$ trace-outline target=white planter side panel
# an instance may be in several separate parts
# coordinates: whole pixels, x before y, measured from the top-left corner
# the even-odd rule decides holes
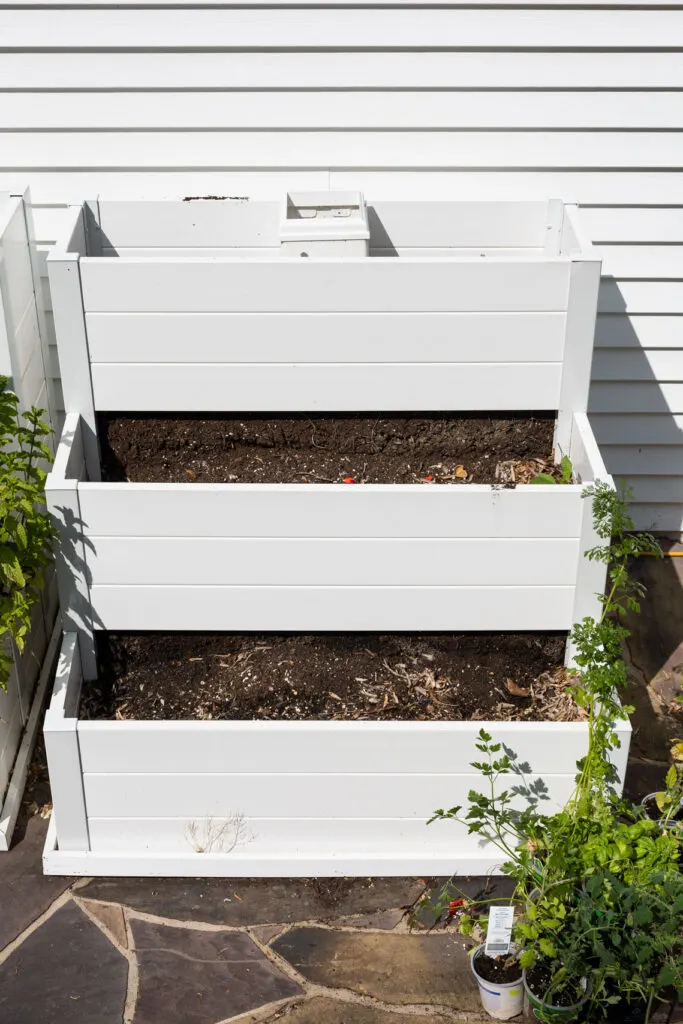
[[[250,411],[286,412],[294,410],[321,411],[359,411],[380,409],[386,411],[460,409],[471,411],[507,411],[512,403],[519,409],[550,410],[560,406],[561,363],[414,363],[308,363],[263,365],[233,364],[96,364],[91,368],[95,405],[102,410],[161,412],[165,411],[194,412],[200,400],[203,411]]]
[[[242,313],[90,313],[86,315],[88,345],[98,396],[100,364],[106,364],[110,370],[125,363],[129,380],[135,382],[136,364],[153,364],[157,374],[165,371],[164,363],[181,364],[185,373],[189,365],[229,363],[231,372],[242,363],[265,364],[288,362],[324,364],[390,362],[418,364],[469,363],[560,363],[564,353],[565,313],[430,313],[428,334],[424,332],[425,316],[420,313],[374,313]]]
[[[46,727],[50,771],[55,789],[55,814],[46,845],[45,866],[48,873],[248,876],[423,873],[431,870],[485,872],[499,869],[501,856],[453,822],[425,826],[435,807],[466,803],[468,790],[481,781],[467,761],[476,757],[476,735],[482,726],[513,748],[520,757],[548,784],[548,811],[565,801],[574,787],[575,761],[585,751],[586,731],[584,724],[528,723],[147,722],[77,722],[73,719],[81,683],[74,636],[67,635]],[[626,724],[619,732],[627,749],[631,730]],[[350,773],[348,760],[358,753]]]
[[[41,313],[37,298],[31,256],[30,216],[25,205],[29,197],[0,192],[0,373],[10,379],[10,387],[18,397],[20,410],[35,406],[46,409],[49,405],[44,361],[43,339],[40,332]],[[31,628],[22,654],[13,646],[11,652],[11,672],[6,691],[0,690],[0,850],[6,849],[13,825],[7,822],[14,817],[21,792],[12,793],[8,790],[30,713],[32,698],[46,651],[48,631],[52,626],[55,610],[51,602],[55,592],[48,583],[45,598],[38,601],[32,611]],[[17,788],[19,781],[18,774],[12,783]]]
[[[372,485],[280,485],[108,484],[80,482],[84,474],[78,420],[70,415],[54,469],[48,480],[48,501],[62,535],[63,601],[81,635],[86,676],[93,674],[91,629],[210,630],[385,630],[570,629],[578,579],[585,577],[582,534],[590,509],[581,496],[582,484],[505,490],[486,486]],[[606,476],[585,415],[576,418],[570,454],[583,481]],[[596,611],[602,569],[596,568],[583,588],[585,608]]]

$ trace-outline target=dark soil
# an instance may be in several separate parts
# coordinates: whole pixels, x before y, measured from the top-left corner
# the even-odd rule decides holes
[[[655,796],[648,796],[643,801],[643,808],[647,817],[652,820],[658,821],[664,817],[663,813],[658,807]],[[683,821],[683,806],[677,813],[670,815],[669,822]]]
[[[492,957],[483,952],[476,955],[475,966],[477,975],[486,981],[502,984],[512,983],[521,979],[522,971],[518,960],[508,955],[504,956]]]
[[[82,718],[128,719],[413,720],[574,720],[584,715],[566,692],[568,680],[562,666],[566,636],[547,634],[436,634],[428,635],[326,634],[261,634],[99,634],[100,680],[85,689],[80,712]]]
[[[546,416],[465,417],[437,413],[429,415],[289,415],[264,417],[257,415],[219,415],[208,418],[101,414],[98,422],[105,481],[158,482],[354,483],[501,483],[509,486],[526,481],[541,472],[558,473],[552,461],[554,418]]]
[[[529,989],[540,1001],[546,1002],[546,995],[552,979],[552,971],[549,965],[539,962],[532,968],[526,970],[526,982]],[[580,1002],[585,993],[579,982],[575,984],[569,984],[564,988],[554,990],[548,1002],[554,1007],[560,1008],[573,1006]]]

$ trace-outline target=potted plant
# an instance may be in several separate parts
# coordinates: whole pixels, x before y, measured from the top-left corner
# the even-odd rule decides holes
[[[52,453],[43,440],[52,430],[41,418],[44,410],[32,408],[20,414],[18,407],[18,398],[9,388],[9,379],[0,375],[0,640],[0,688],[6,689],[11,667],[11,656],[7,643],[8,638],[21,653],[31,624],[31,612],[38,599],[43,583],[43,572],[51,560],[54,533],[44,502],[45,464],[52,462]]]
[[[579,761],[575,790],[559,814],[543,815],[544,786],[540,779],[528,784],[529,766],[482,729],[478,747],[485,759],[472,764],[488,782],[488,793],[470,792],[467,813],[460,807],[437,811],[433,819],[457,819],[498,847],[509,857],[502,870],[517,881],[513,899],[519,906],[511,938],[520,950],[525,987],[533,1014],[538,1020],[647,1021],[667,988],[683,989],[683,879],[679,870],[680,840],[678,834],[643,815],[642,809],[618,798],[615,788],[616,770],[610,756],[617,743],[615,723],[632,710],[621,706],[616,696],[627,680],[620,647],[627,634],[618,617],[627,608],[638,612],[643,589],[629,577],[628,560],[643,553],[660,553],[651,535],[630,533],[632,526],[624,498],[599,483],[583,492],[592,502],[596,533],[607,545],[587,551],[587,558],[607,561],[609,584],[599,619],[585,618],[572,631],[577,669],[573,696],[589,713],[589,746],[587,756]],[[460,930],[468,935],[484,924],[485,903],[456,910]],[[661,807],[680,806],[680,778],[675,768],[667,776]],[[515,785],[500,791],[508,776],[515,778]]]

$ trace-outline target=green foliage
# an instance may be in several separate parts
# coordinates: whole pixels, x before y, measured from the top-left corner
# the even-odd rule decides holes
[[[469,832],[487,838],[507,858],[502,870],[517,882],[513,900],[519,906],[513,933],[523,968],[542,963],[550,972],[550,985],[543,998],[549,1002],[565,988],[575,995],[577,980],[587,978],[588,1006],[584,1020],[601,1021],[620,999],[641,1000],[648,1006],[648,1019],[664,988],[672,985],[683,995],[683,879],[679,867],[683,831],[646,818],[640,808],[616,797],[616,772],[609,755],[619,745],[615,725],[632,710],[621,706],[617,696],[627,681],[621,646],[628,633],[619,620],[626,610],[638,611],[644,589],[628,575],[630,558],[643,554],[660,555],[661,551],[650,534],[634,534],[625,499],[606,484],[597,483],[583,492],[592,502],[594,529],[602,543],[586,553],[587,558],[606,563],[608,583],[599,619],[587,618],[576,624],[570,636],[577,668],[571,690],[578,704],[586,709],[589,738],[587,755],[578,762],[575,791],[559,813],[544,814],[545,787],[542,781],[528,782],[531,768],[482,728],[476,745],[483,757],[472,764],[486,783],[485,793],[470,791],[466,812],[460,807],[437,810],[431,820],[454,819],[466,825]],[[486,934],[487,901],[465,907],[454,915],[464,934]],[[668,772],[662,798],[669,816],[679,809],[683,788],[682,773],[676,763]]]
[[[529,480],[529,484],[558,484],[562,485],[572,483],[573,469],[571,460],[565,455],[560,462],[560,478],[558,479],[550,474],[542,472]]]
[[[34,408],[20,415],[17,398],[8,388],[8,379],[0,376],[0,688],[6,689],[11,663],[7,647],[8,638],[12,639],[19,651],[23,650],[30,625],[32,608],[38,599],[43,582],[43,572],[51,559],[53,529],[44,506],[45,465],[52,461],[52,453],[43,440],[52,431],[41,419],[44,410]]]

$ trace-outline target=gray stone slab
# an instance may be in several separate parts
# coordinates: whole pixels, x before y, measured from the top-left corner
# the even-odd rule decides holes
[[[50,917],[17,948],[0,967],[0,1020],[5,1024],[122,1024],[127,988],[128,965],[126,960],[107,939],[102,932],[73,902],[69,902]]]
[[[86,898],[120,903],[139,911],[173,919],[239,926],[275,923],[292,923],[312,920],[324,922],[350,914],[372,914],[382,910],[407,908],[419,897],[425,886],[425,880],[412,878],[352,879],[110,879],[93,879],[79,894]]]
[[[272,947],[309,981],[333,988],[342,988],[389,1003],[401,1005],[415,1004],[448,1006],[463,1012],[476,1011],[480,1005],[478,990],[470,969],[469,958],[462,938],[450,932],[416,935],[340,932],[313,927],[303,927],[291,930],[272,943]]]
[[[325,998],[313,998],[296,1005],[281,1018],[285,1024],[465,1024],[440,1015],[411,1014],[409,1017],[378,1007]],[[259,1019],[255,1016],[251,1017],[247,1016],[240,1024],[251,1024]]]
[[[131,924],[139,970],[139,985],[134,1024],[212,1024],[300,993],[302,988],[274,966],[246,934],[240,933],[167,926],[132,918]]]

